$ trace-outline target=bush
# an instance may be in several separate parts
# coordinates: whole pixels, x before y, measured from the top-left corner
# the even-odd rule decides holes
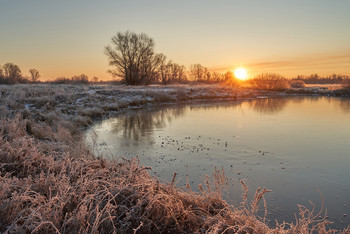
[[[302,80],[293,80],[290,85],[291,88],[304,88],[306,86],[304,81]]]
[[[257,89],[268,90],[283,90],[289,88],[289,82],[287,79],[280,75],[275,73],[262,73],[250,81],[251,82],[251,86]]]

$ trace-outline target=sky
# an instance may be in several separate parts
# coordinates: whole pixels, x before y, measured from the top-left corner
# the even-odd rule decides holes
[[[174,62],[187,66],[198,63],[214,71],[222,72],[244,66],[248,71],[248,76],[252,77],[263,72],[279,73],[287,77],[292,77],[299,74],[308,75],[315,73],[322,75],[339,74],[350,75],[350,0],[344,0],[211,0],[165,0],[131,1],[107,0],[103,1],[91,0],[50,1],[46,0],[0,0],[0,65],[10,62],[19,65],[24,75],[29,75],[29,68],[36,68],[41,74],[43,80],[51,80],[57,77],[85,74],[91,78],[95,76],[105,80],[113,79],[107,71],[109,69],[107,57],[104,53],[104,47],[109,44],[112,36],[119,32],[129,31],[147,34],[154,39],[156,52],[162,53]]]

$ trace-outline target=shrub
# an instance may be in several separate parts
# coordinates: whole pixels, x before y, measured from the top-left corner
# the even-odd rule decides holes
[[[293,88],[304,88],[305,86],[305,82],[302,80],[295,80],[291,81],[290,87]]]
[[[287,79],[280,75],[275,73],[262,73],[250,81],[251,82],[251,86],[257,89],[268,90],[283,90],[289,88],[289,82]]]

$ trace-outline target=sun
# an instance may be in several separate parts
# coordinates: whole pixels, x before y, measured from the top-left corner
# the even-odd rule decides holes
[[[241,80],[246,80],[247,76],[247,70],[244,68],[238,68],[234,70],[234,73],[235,77]]]

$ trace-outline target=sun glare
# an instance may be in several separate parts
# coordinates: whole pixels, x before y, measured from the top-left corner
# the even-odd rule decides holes
[[[234,73],[235,77],[241,80],[246,80],[247,76],[247,70],[243,68],[238,68],[234,70]]]

